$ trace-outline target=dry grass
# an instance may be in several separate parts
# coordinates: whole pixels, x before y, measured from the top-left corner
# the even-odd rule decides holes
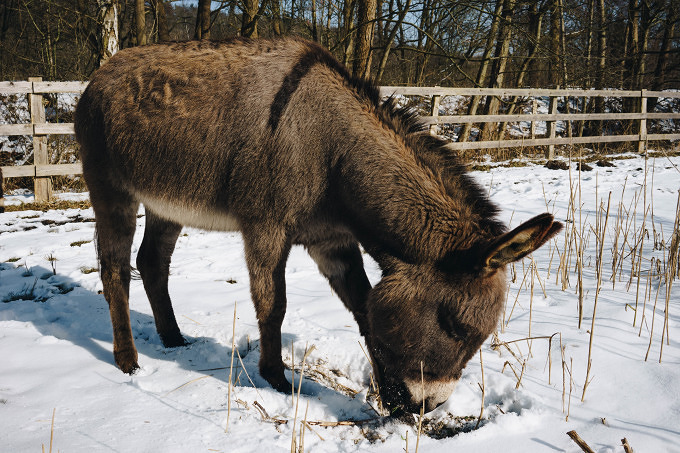
[[[46,212],[51,210],[79,209],[83,210],[91,207],[89,200],[54,200],[56,201],[43,202],[22,203],[18,205],[5,205],[5,212],[31,211],[39,211]]]

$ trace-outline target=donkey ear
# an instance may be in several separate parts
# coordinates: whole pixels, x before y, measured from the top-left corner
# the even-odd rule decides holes
[[[482,266],[486,268],[497,268],[518,260],[529,254],[541,246],[550,239],[562,229],[562,223],[554,221],[554,216],[548,213],[544,213],[531,219],[499,237],[490,243],[482,254]]]

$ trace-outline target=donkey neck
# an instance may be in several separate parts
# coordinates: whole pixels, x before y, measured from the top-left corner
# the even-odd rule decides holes
[[[458,192],[465,192],[467,188],[459,186],[472,182],[468,177],[451,178],[421,156],[418,149],[409,144],[413,138],[392,129],[383,124],[352,127],[358,133],[349,141],[355,144],[343,156],[339,164],[339,186],[340,198],[354,233],[371,254],[388,254],[408,262],[437,261],[455,251],[469,248],[478,241],[490,236],[483,226],[484,220],[482,216],[468,200],[468,196],[452,197],[451,187]],[[381,123],[379,119],[365,115],[364,121]]]

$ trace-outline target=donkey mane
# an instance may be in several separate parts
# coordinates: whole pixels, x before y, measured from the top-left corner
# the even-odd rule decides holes
[[[373,112],[383,125],[402,137],[413,152],[418,162],[441,180],[449,196],[460,201],[460,205],[472,206],[474,211],[479,217],[471,220],[478,224],[480,238],[489,239],[506,232],[506,227],[495,218],[500,209],[487,198],[483,189],[467,174],[465,166],[454,152],[447,148],[446,141],[429,133],[428,126],[421,121],[417,112],[413,108],[399,106],[395,97],[391,96],[383,101],[377,86],[369,80],[353,77],[346,68],[326,49],[315,43],[295,38],[293,40],[306,46],[307,51],[286,77],[272,104],[268,124],[272,131],[277,128],[281,115],[302,78],[317,64],[325,66],[344,79],[346,86],[351,89],[372,108]]]

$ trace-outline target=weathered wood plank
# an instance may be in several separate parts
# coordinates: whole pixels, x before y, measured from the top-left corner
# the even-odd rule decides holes
[[[680,140],[680,133],[674,133],[666,134],[660,133],[662,134],[647,134],[647,140],[650,141],[676,140]]]
[[[63,82],[57,82],[48,81],[44,82],[33,82],[33,93],[82,93],[87,86],[88,82],[75,81]]]
[[[8,81],[0,82],[0,93],[5,94],[24,94],[32,92],[32,83],[27,81],[16,82]]]
[[[566,145],[590,143],[630,142],[639,140],[639,135],[618,135],[617,136],[575,137],[531,139],[523,139],[471,142],[455,142],[447,144],[446,147],[454,150],[477,149],[492,149],[522,147],[542,146],[551,145]]]
[[[512,88],[457,88],[435,87],[405,87],[385,86],[379,88],[381,96],[388,96],[394,94],[424,96],[431,96],[435,95],[446,96],[456,95],[469,96],[501,96],[505,97],[514,96],[533,96],[537,97],[564,96],[615,97],[640,97],[640,91],[634,90],[590,90],[568,89],[540,89]],[[670,92],[660,92],[662,97]],[[673,95],[671,97],[677,97]]]
[[[33,125],[26,123],[24,124],[0,124],[0,136],[28,135],[33,135]]]
[[[1,167],[2,169],[3,178],[18,177],[35,177],[35,166],[31,165],[24,165],[22,166],[5,166]]]
[[[642,118],[651,119],[680,119],[680,113],[649,113],[645,115],[638,113],[604,113],[582,114],[572,114],[562,113],[560,114],[510,114],[488,115],[443,115],[435,117],[431,116],[423,116],[419,118],[426,124],[453,124],[472,123],[495,122],[511,122],[532,121],[536,122],[547,121],[566,121],[589,120],[638,120]]]
[[[82,163],[75,163],[73,164],[56,164],[36,165],[8,166],[0,167],[4,178],[17,177],[47,177],[54,176],[77,175],[82,174]]]
[[[74,134],[74,123],[44,123],[42,124],[34,124],[34,134],[39,135],[62,134]]]
[[[56,176],[71,175],[82,174],[82,163],[75,163],[73,164],[58,164],[40,165],[36,166],[35,174],[39,177]]]

